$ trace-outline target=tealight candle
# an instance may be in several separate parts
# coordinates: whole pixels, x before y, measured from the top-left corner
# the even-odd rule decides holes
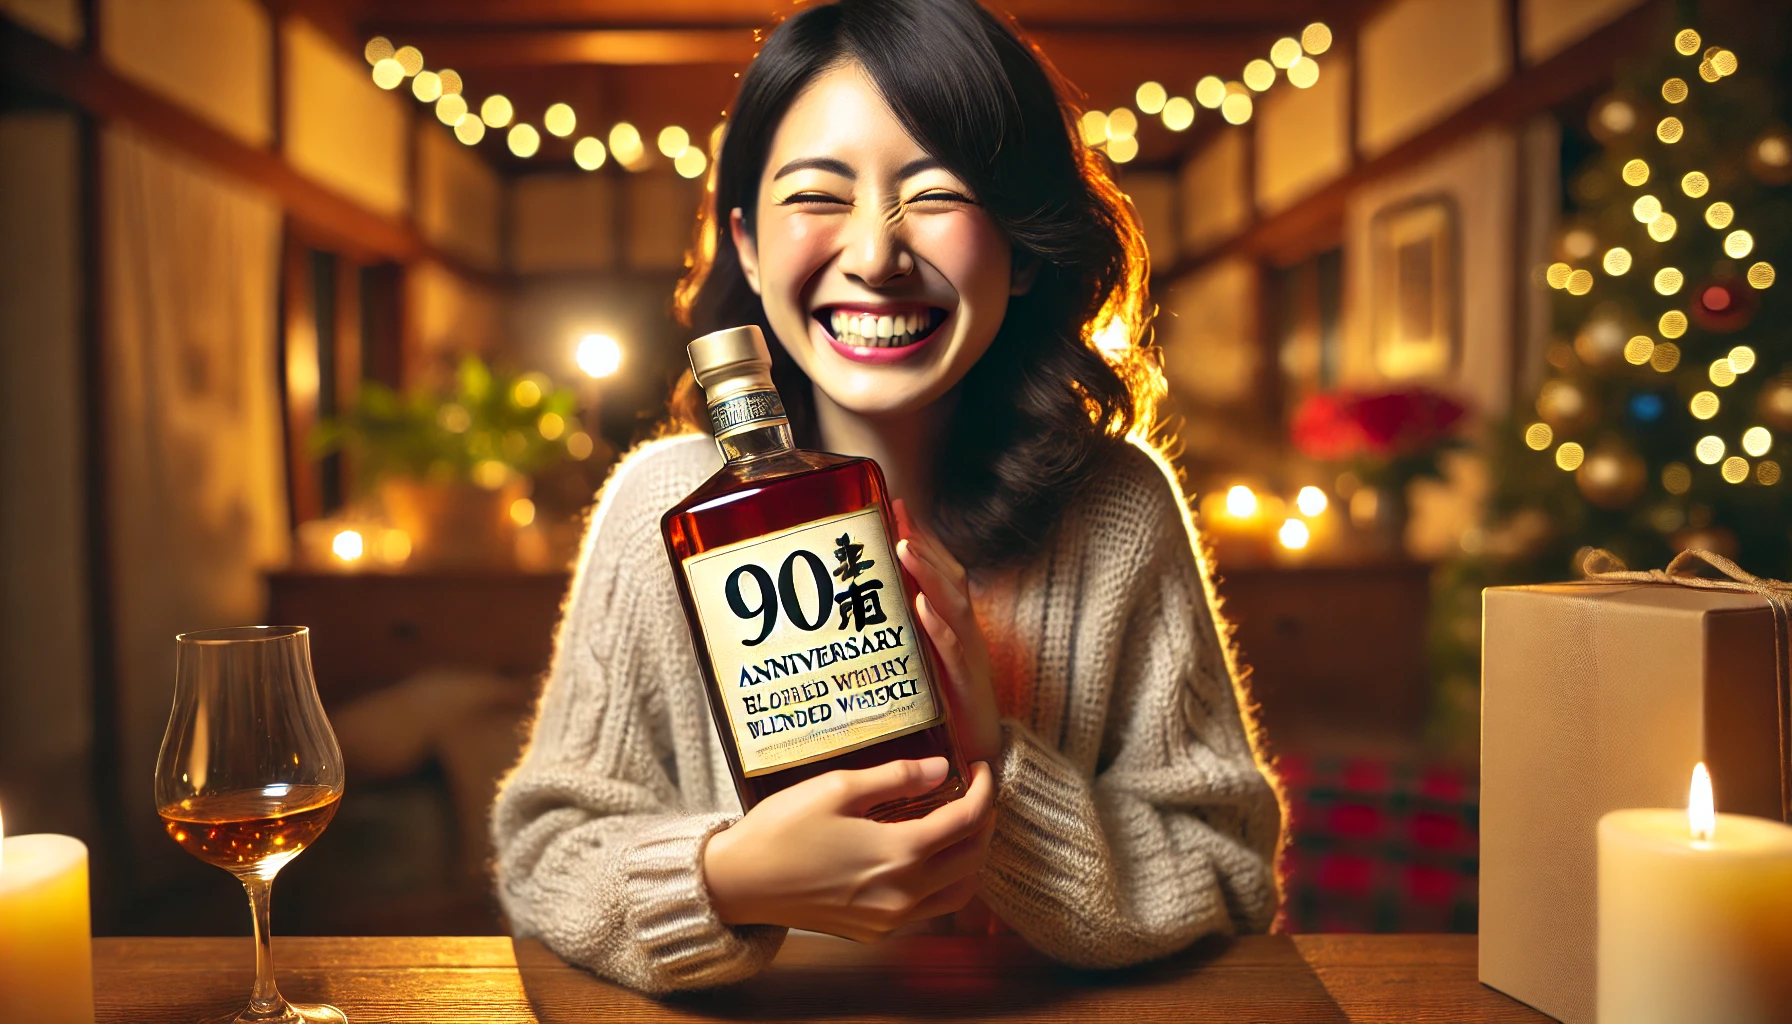
[[[1702,763],[1695,770],[1688,810],[1620,810],[1604,815],[1598,823],[1597,1017],[1600,1024],[1773,1024],[1792,1020],[1792,864],[1792,827],[1758,818],[1715,813],[1709,777]]]
[[[61,835],[37,834],[6,837],[0,830],[0,1021],[40,1024],[92,1024],[94,1019],[87,851],[79,840]]]

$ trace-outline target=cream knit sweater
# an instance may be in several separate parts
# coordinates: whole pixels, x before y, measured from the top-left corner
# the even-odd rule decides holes
[[[1025,568],[974,582],[974,602],[991,644],[1005,721],[996,831],[982,879],[981,899],[1043,953],[1078,967],[1118,967],[1173,953],[1208,933],[1267,929],[1278,901],[1272,865],[1280,821],[1276,796],[1253,760],[1229,660],[1182,497],[1165,467],[1142,449],[1128,448],[1069,506],[1052,543]],[[658,529],[659,516],[721,465],[708,436],[683,435],[638,447],[611,475],[587,532],[528,749],[502,787],[493,816],[498,895],[517,935],[539,937],[563,958],[635,988],[655,992],[717,985],[751,976],[773,958],[785,933],[781,927],[726,927],[708,903],[702,872],[704,843],[740,815]]]

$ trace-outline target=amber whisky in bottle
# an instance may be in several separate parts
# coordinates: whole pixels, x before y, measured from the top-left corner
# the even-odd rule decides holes
[[[725,465],[662,517],[662,531],[715,720],[744,809],[795,783],[831,770],[866,768],[892,760],[945,756],[949,765],[945,782],[927,794],[874,807],[869,817],[891,821],[919,816],[963,794],[967,782],[935,668],[938,660],[914,613],[915,582],[895,558],[896,529],[883,474],[873,460],[798,449],[770,375],[770,356],[759,328],[748,325],[705,335],[687,348]]]

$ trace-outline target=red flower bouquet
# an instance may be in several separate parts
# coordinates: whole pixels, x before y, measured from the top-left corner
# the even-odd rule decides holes
[[[1408,390],[1373,393],[1340,391],[1313,395],[1299,406],[1290,429],[1295,446],[1308,457],[1328,461],[1363,460],[1393,462],[1409,460],[1431,460],[1440,449],[1457,442],[1457,431],[1466,411],[1461,404],[1441,393],[1421,387]]]

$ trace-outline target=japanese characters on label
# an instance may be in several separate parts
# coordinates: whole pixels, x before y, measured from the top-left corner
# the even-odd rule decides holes
[[[935,724],[941,716],[903,589],[899,569],[876,506],[694,555],[683,563],[745,775],[753,776],[827,757]]]

